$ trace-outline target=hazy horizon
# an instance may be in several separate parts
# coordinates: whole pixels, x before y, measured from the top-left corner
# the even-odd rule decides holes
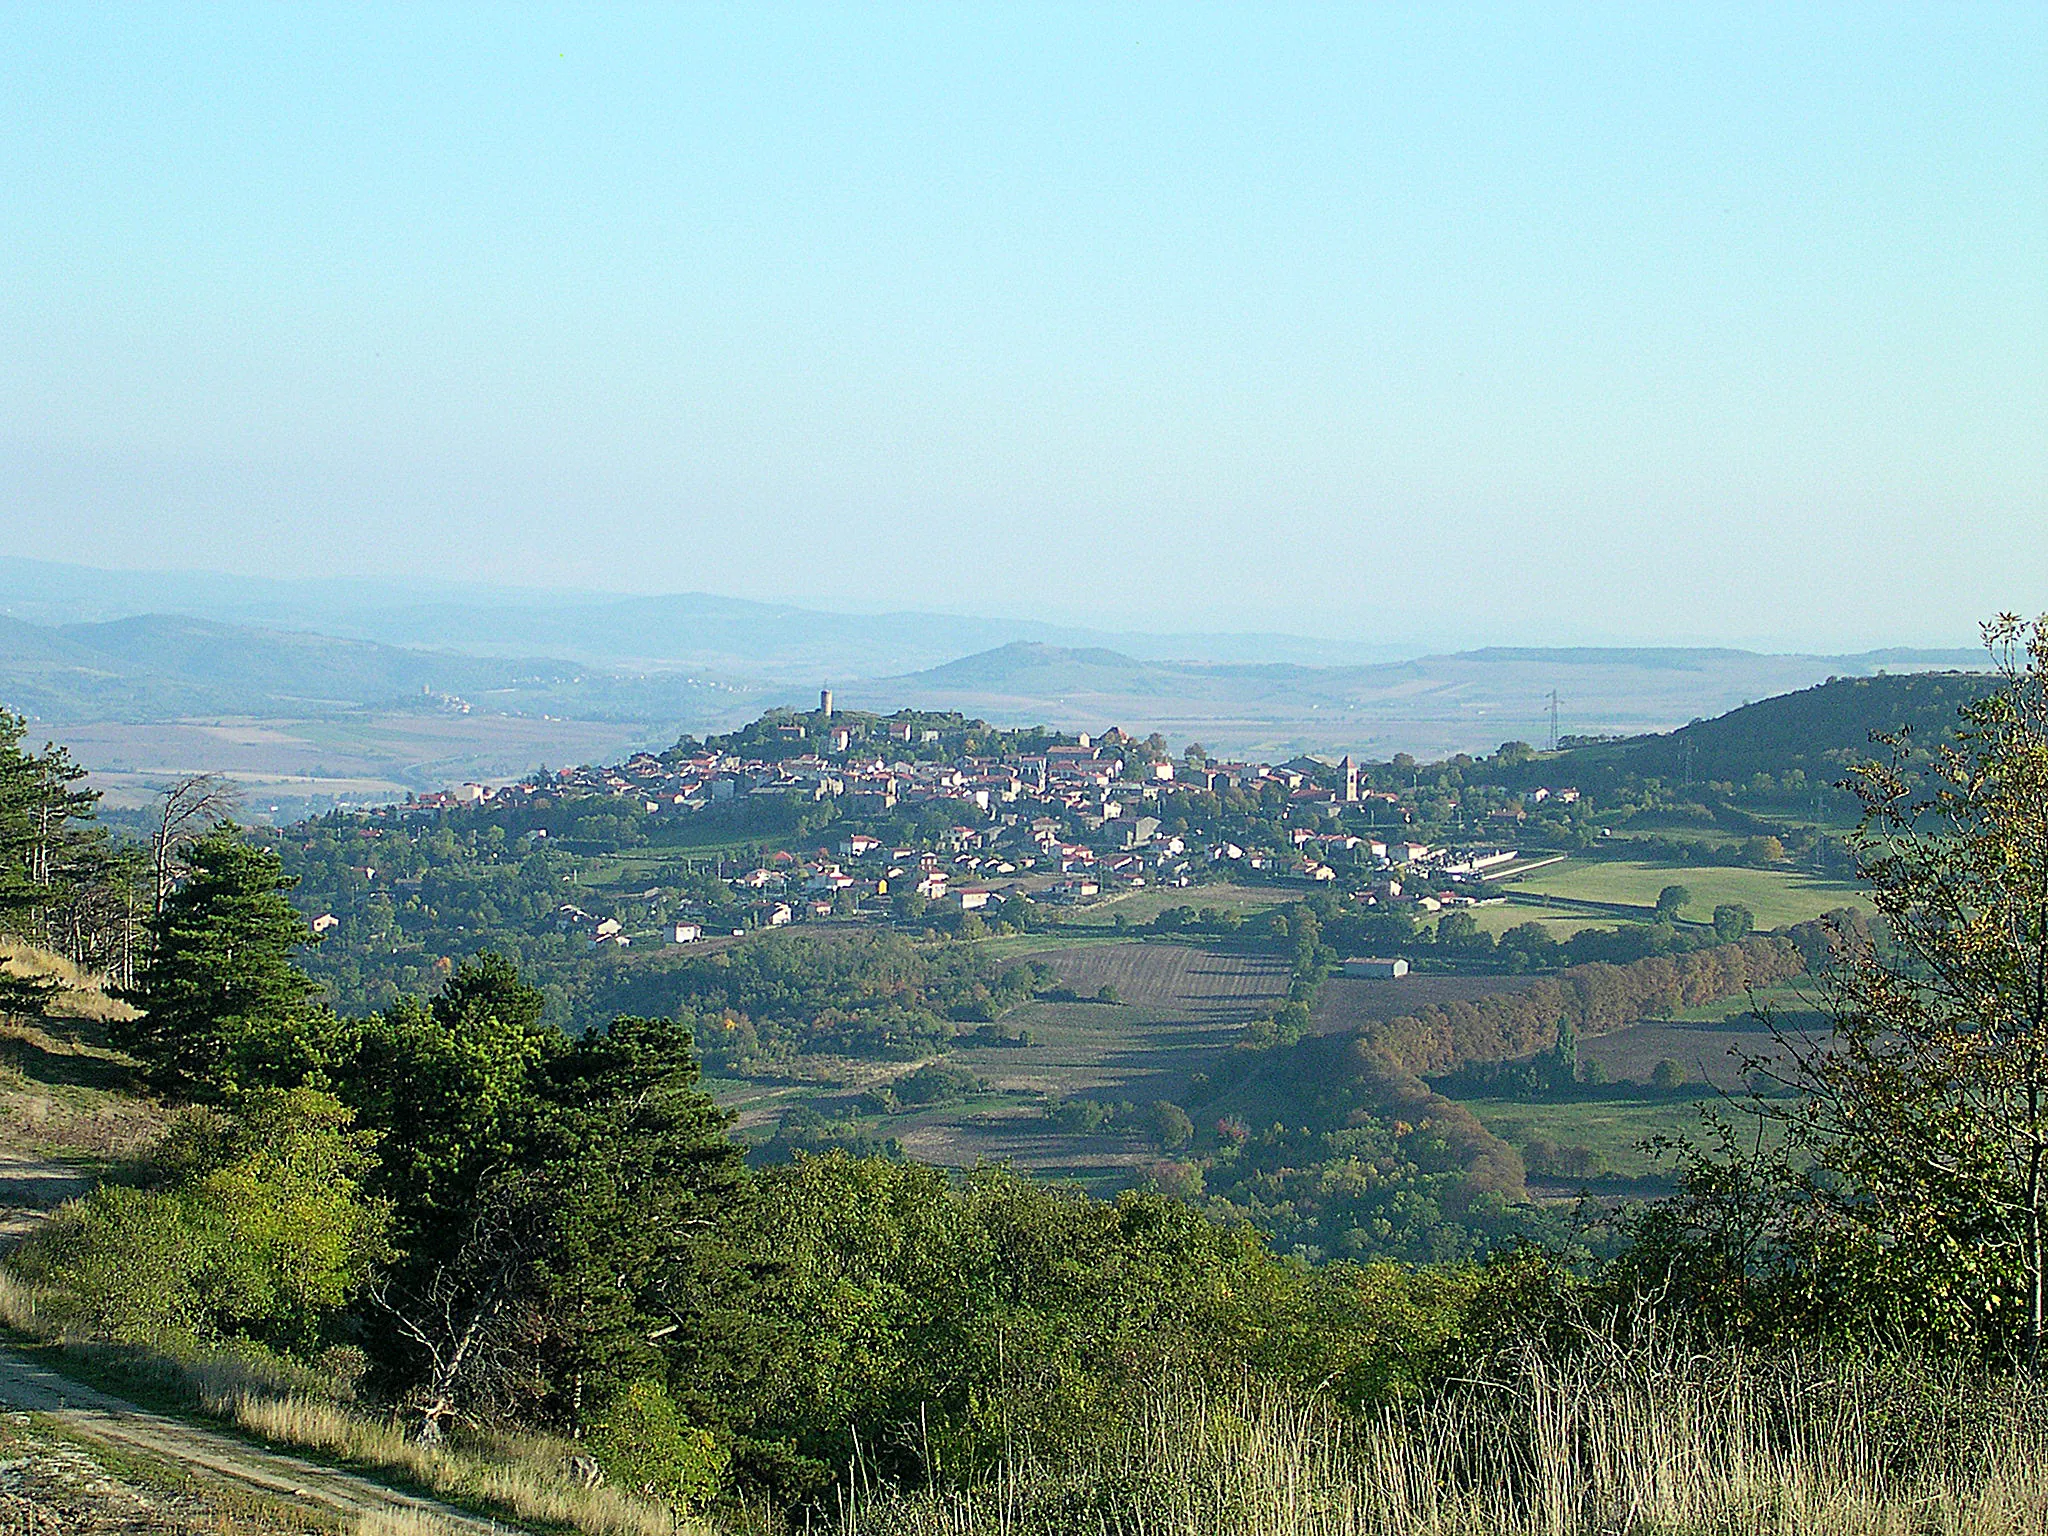
[[[1365,645],[1676,644],[1825,652],[1971,644],[1977,620],[2048,597],[2048,13],[2038,7],[1589,9],[871,9],[528,11],[53,7],[0,17],[0,554],[271,577],[395,577],[615,593],[700,592],[849,613],[928,612],[1149,632],[1275,633]]]

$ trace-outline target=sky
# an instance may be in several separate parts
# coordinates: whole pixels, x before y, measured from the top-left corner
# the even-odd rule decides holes
[[[0,554],[279,576],[377,574],[1039,617],[1115,628],[1276,630],[1382,643],[1732,643],[1782,649],[1969,644],[1991,612],[2048,610],[2048,6],[1245,6],[67,7],[0,8]]]

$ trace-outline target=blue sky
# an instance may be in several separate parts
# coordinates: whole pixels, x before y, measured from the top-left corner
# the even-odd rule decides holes
[[[0,552],[277,574],[383,573],[1007,613],[1148,627],[1267,628],[1383,641],[1965,643],[1992,610],[2048,608],[2048,7],[1243,7],[75,8],[17,5],[0,12]]]

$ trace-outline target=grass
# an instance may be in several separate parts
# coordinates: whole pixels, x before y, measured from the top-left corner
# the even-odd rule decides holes
[[[1537,1137],[1560,1147],[1584,1147],[1597,1158],[1597,1170],[1588,1176],[1631,1179],[1668,1177],[1670,1170],[1641,1149],[1640,1142],[1656,1136],[1697,1135],[1700,1129],[1699,1101],[1675,1098],[1661,1101],[1587,1101],[1547,1103],[1485,1098],[1460,1099],[1488,1129],[1521,1150]]]
[[[1479,930],[1497,938],[1507,930],[1533,921],[1546,929],[1554,940],[1562,942],[1583,929],[1593,927],[1612,927],[1618,919],[1550,913],[1512,902],[1505,905],[1467,908]]]
[[[573,1485],[560,1472],[569,1443],[537,1435],[468,1435],[433,1448],[410,1441],[394,1420],[371,1417],[335,1397],[317,1372],[275,1358],[226,1349],[198,1350],[186,1356],[62,1337],[51,1327],[32,1288],[0,1269],[0,1325],[44,1346],[38,1357],[54,1368],[149,1402],[194,1410],[271,1446],[313,1453],[335,1464],[484,1515],[593,1536],[667,1536],[694,1531],[710,1536],[711,1527],[677,1519],[664,1507],[610,1487],[587,1489]]]
[[[1868,906],[1858,885],[1787,869],[1758,869],[1672,865],[1631,860],[1571,860],[1539,870],[1509,885],[1511,891],[1640,908],[1645,916],[1653,912],[1659,891],[1668,885],[1683,885],[1691,894],[1690,904],[1679,915],[1690,920],[1707,920],[1716,904],[1738,903],[1751,909],[1759,928],[1776,929],[1817,917],[1837,906]]]
[[[14,936],[0,935],[0,970],[22,977],[43,977],[55,981],[57,989],[48,1002],[46,1010],[50,1016],[103,1022],[137,1017],[135,1008],[106,994],[104,978],[88,972],[65,957],[36,947]]]
[[[1279,889],[1218,882],[1185,887],[1149,886],[1125,893],[1108,893],[1104,899],[1075,908],[1067,920],[1072,927],[1109,927],[1119,913],[1128,925],[1146,924],[1166,908],[1185,906],[1199,910],[1208,906],[1249,916],[1272,909],[1286,901],[1297,899],[1297,895]]]
[[[1432,1401],[1349,1425],[1315,1407],[1247,1392],[1218,1399],[1168,1390],[1136,1408],[1107,1441],[1059,1456],[1016,1452],[989,1477],[963,1487],[911,1493],[865,1489],[840,1512],[839,1536],[1141,1536],[1737,1536],[2036,1536],[2048,1526],[2048,1411],[2037,1385],[1951,1366],[1852,1358],[1757,1358],[1643,1337],[1599,1339],[1562,1366],[1531,1356],[1514,1370],[1458,1384]]]

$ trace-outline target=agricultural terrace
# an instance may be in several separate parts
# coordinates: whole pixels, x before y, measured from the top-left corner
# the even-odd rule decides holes
[[[1517,893],[1640,909],[1645,917],[1654,912],[1659,891],[1670,885],[1683,885],[1690,893],[1690,903],[1679,915],[1687,920],[1706,921],[1717,904],[1737,903],[1750,908],[1759,929],[1781,929],[1845,906],[1868,907],[1855,884],[1789,869],[1758,869],[1626,861],[1571,859],[1508,882],[1513,912]]]

